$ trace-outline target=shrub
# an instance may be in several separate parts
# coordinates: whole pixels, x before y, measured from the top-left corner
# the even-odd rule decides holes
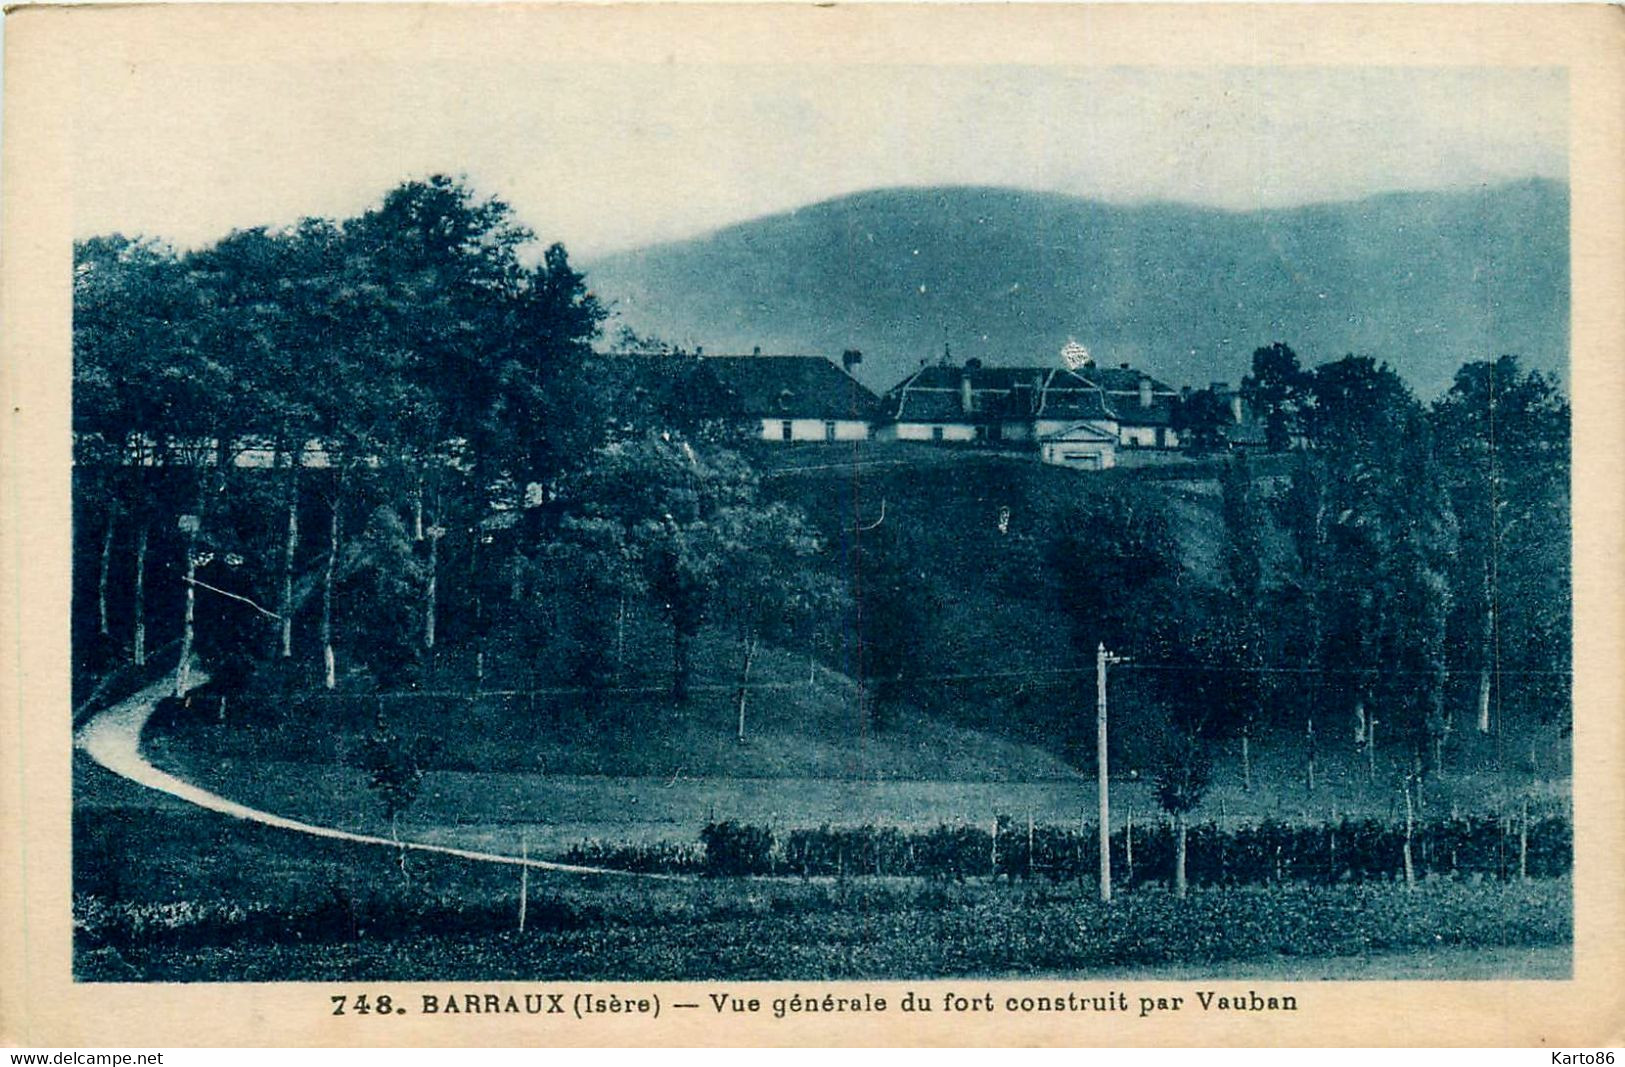
[[[728,820],[718,823],[710,823],[701,831],[701,840],[705,848],[705,860],[704,873],[710,876],[744,876],[770,873],[774,837],[766,828],[740,824]]]

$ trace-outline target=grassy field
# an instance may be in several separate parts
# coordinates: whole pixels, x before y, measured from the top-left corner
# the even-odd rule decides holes
[[[411,857],[402,870],[396,850],[309,839],[186,808],[81,764],[76,767],[76,975],[90,981],[213,981],[578,978],[911,978],[980,975],[1132,974],[1181,965],[1209,973],[1325,977],[1383,976],[1402,964],[1415,972],[1438,952],[1439,977],[1558,976],[1571,935],[1568,879],[1522,884],[1431,882],[1410,893],[1392,886],[1292,887],[1195,893],[1183,903],[1160,889],[1143,889],[1102,907],[1088,885],[975,881],[962,885],[895,879],[827,880],[708,879],[662,882],[610,876],[533,875],[525,934],[517,932],[518,876],[513,870],[441,857]]]
[[[686,735],[709,729],[718,760],[730,755],[770,770],[806,769],[807,748],[823,744],[846,775],[739,775],[707,773],[706,747],[696,742],[688,760],[668,742],[653,744],[645,759],[666,752],[658,774],[603,775],[549,771],[545,760],[530,770],[479,771],[439,768],[427,772],[417,800],[400,818],[401,833],[410,839],[517,854],[523,835],[536,855],[555,855],[582,841],[639,844],[695,841],[705,823],[728,820],[786,829],[862,825],[929,827],[940,823],[988,826],[997,817],[1071,827],[1096,817],[1095,781],[1036,751],[955,728],[923,723],[921,730],[858,746],[844,759],[826,736],[822,742],[791,729],[766,728],[743,752],[718,724],[690,724]],[[283,759],[277,733],[229,724],[197,727],[155,738],[147,747],[156,764],[225,796],[271,812],[348,830],[378,834],[389,829],[363,769],[334,757]],[[1221,762],[1215,785],[1195,817],[1228,828],[1270,819],[1289,823],[1403,818],[1403,798],[1385,777],[1371,783],[1357,758],[1323,759],[1315,794],[1293,779],[1292,750],[1260,746],[1252,789],[1245,789],[1234,761]],[[1455,775],[1427,784],[1418,814],[1424,818],[1516,811],[1529,798],[1537,815],[1567,809],[1568,781],[1520,775]],[[1114,827],[1162,819],[1148,775],[1121,774],[1113,783]],[[861,776],[855,770],[901,752],[914,757],[887,775]],[[609,762],[615,749],[598,749],[591,762]],[[905,778],[899,770],[926,770],[932,777]],[[337,749],[347,736],[330,723]]]

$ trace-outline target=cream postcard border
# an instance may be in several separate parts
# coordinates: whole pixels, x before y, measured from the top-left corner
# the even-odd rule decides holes
[[[1625,593],[1625,65],[1625,10],[1600,6],[1164,6],[392,5],[32,7],[9,12],[5,46],[3,259],[0,280],[0,796],[0,1044],[37,1046],[963,1044],[1070,1045],[1618,1045],[1625,1041]],[[1571,95],[1575,612],[1575,956],[1573,981],[1244,983],[1265,993],[1289,988],[1301,1010],[1267,1017],[1189,1012],[1153,1021],[1111,1016],[868,1016],[722,1019],[711,1013],[554,1026],[534,1017],[406,1016],[388,1024],[330,1017],[328,995],[368,988],[407,997],[450,984],[75,985],[71,973],[69,888],[70,754],[68,670],[71,183],[68,179],[76,118],[98,103],[79,96],[75,64],[93,53],[133,63],[207,57],[260,69],[289,63],[379,59],[452,69],[499,53],[572,62],[1190,66],[1534,66],[1567,68]],[[952,982],[692,983],[660,986],[663,1000],[724,990],[764,996],[847,990],[1022,990],[1024,982],[958,980]],[[1075,981],[1066,988],[1187,993],[1199,983]],[[457,983],[457,990],[557,991],[568,984]]]

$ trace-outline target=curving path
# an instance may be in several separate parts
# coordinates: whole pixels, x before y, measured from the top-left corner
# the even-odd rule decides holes
[[[255,809],[206,790],[153,766],[140,751],[140,734],[159,701],[171,692],[172,683],[165,681],[147,687],[125,701],[92,717],[75,733],[75,746],[104,768],[128,780],[214,812],[260,824],[323,838],[451,856],[468,860],[567,873],[682,881],[691,879],[680,875],[637,872],[568,864],[411,841],[400,841],[317,825]],[[194,670],[193,677],[203,681],[207,677]]]

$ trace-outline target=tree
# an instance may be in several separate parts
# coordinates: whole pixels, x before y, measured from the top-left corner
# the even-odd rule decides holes
[[[588,454],[602,429],[599,407],[582,402],[591,383],[582,372],[605,313],[557,243],[545,249],[538,262],[527,266],[522,255],[536,241],[533,233],[517,222],[510,207],[498,198],[479,198],[467,185],[441,174],[402,184],[388,194],[381,205],[345,225],[348,240],[364,258],[389,312],[383,327],[391,346],[403,353],[406,377],[431,402],[415,409],[414,435],[432,449],[455,439],[487,485],[506,480],[521,504],[530,484],[548,486],[579,456]]]
[[[197,405],[203,401],[218,407],[219,366],[202,360],[198,343],[199,300],[178,255],[161,243],[112,235],[75,244],[73,295],[75,482],[76,527],[103,526],[103,563],[98,584],[98,623],[108,618],[115,525],[122,520],[132,529],[130,656],[137,665],[145,664],[148,652],[149,548],[155,531],[174,520],[163,485],[168,468],[199,459],[190,445],[198,433]]]
[[[357,662],[368,667],[375,678],[390,680],[395,685],[407,684],[417,677],[423,651],[419,639],[417,606],[423,579],[423,563],[415,553],[410,531],[394,507],[386,503],[373,508],[357,536],[353,539],[337,576],[336,594],[349,606],[335,627],[340,642]]]
[[[1457,526],[1425,421],[1415,412],[1404,427],[1389,500],[1390,548],[1377,584],[1385,592],[1380,619],[1379,653],[1383,662],[1378,689],[1379,701],[1415,749],[1431,746],[1434,771],[1442,770],[1442,745],[1451,725],[1445,713],[1446,635],[1450,604],[1448,571],[1457,549]]]
[[[1221,661],[1225,690],[1222,695],[1227,727],[1240,736],[1244,790],[1251,792],[1251,742],[1261,716],[1266,694],[1263,612],[1264,586],[1263,559],[1263,518],[1250,463],[1245,453],[1238,453],[1227,464],[1221,480],[1221,507],[1225,531],[1223,556],[1226,581],[1225,604],[1219,614]]]
[[[374,793],[390,826],[391,838],[399,844],[398,818],[415,802],[428,766],[436,747],[432,741],[421,736],[409,740],[402,738],[387,726],[380,713],[379,719],[360,751],[360,764],[368,773],[368,787]],[[399,864],[403,877],[407,877],[406,850],[402,845],[399,855]]]
[[[1176,896],[1183,900],[1187,894],[1186,864],[1189,816],[1201,803],[1211,783],[1211,762],[1195,731],[1175,724],[1160,754],[1155,780],[1156,797],[1161,808],[1175,819],[1176,848],[1174,882]]]
[[[1175,640],[1182,568],[1179,546],[1161,501],[1155,495],[1132,487],[1106,486],[1069,511],[1048,547],[1047,560],[1059,608],[1069,620],[1074,647],[1089,656],[1102,641],[1110,649],[1132,654],[1137,660],[1163,659]]]
[[[1311,377],[1300,367],[1297,354],[1287,345],[1277,342],[1252,352],[1252,373],[1243,379],[1242,392],[1248,403],[1265,423],[1266,445],[1270,452],[1282,452],[1290,449],[1294,435],[1300,430],[1300,419],[1306,400]]]
[[[844,606],[844,591],[839,582],[819,572],[811,562],[824,546],[798,509],[782,503],[729,507],[718,514],[719,549],[727,576],[718,589],[719,614],[730,621],[735,633],[739,659],[736,693],[737,741],[745,743],[747,706],[752,666],[763,638],[789,639],[800,624],[840,613]]]
[[[1227,404],[1211,389],[1195,390],[1182,398],[1174,407],[1171,418],[1173,428],[1179,435],[1187,450],[1195,454],[1204,454],[1224,448],[1228,428],[1233,423],[1232,414]]]
[[[1383,617],[1385,588],[1373,579],[1384,574],[1392,546],[1394,501],[1399,490],[1392,475],[1405,421],[1416,409],[1415,402],[1397,373],[1367,357],[1350,356],[1315,369],[1309,419],[1316,450],[1317,477],[1325,508],[1319,595],[1322,671],[1329,691],[1340,696],[1353,713],[1355,742],[1365,745],[1370,734],[1371,690],[1383,660],[1375,621]]]
[[[342,335],[359,324],[343,314],[349,290],[345,278],[347,260],[341,227],[327,220],[307,219],[294,227],[276,231],[260,228],[236,232],[187,258],[191,275],[212,311],[209,344],[232,369],[239,388],[240,431],[253,436],[256,444],[270,442],[273,468],[285,469],[280,506],[285,515],[280,550],[277,651],[284,661],[292,657],[295,565],[300,535],[299,515],[301,475],[310,459],[309,447],[321,430],[319,414],[324,373],[341,355]]]
[[[1567,711],[1570,705],[1567,681],[1571,647],[1569,526],[1570,408],[1555,383],[1536,372],[1523,372],[1516,357],[1464,364],[1447,394],[1435,403],[1429,415],[1451,499],[1460,521],[1460,548],[1451,582],[1455,611],[1451,657],[1454,669],[1476,676],[1474,703],[1476,728],[1485,735],[1501,724],[1492,707],[1506,702]]]
[[[1455,547],[1455,523],[1420,407],[1395,371],[1368,358],[1351,356],[1315,369],[1309,422],[1315,442],[1316,544],[1309,543],[1306,512],[1294,517],[1300,549],[1310,548],[1316,556],[1316,603],[1322,670],[1330,687],[1352,705],[1356,742],[1374,746],[1375,713],[1379,705],[1390,726],[1419,752],[1428,737],[1442,736],[1443,639],[1448,593],[1442,574]]]
[[[1310,452],[1300,452],[1291,470],[1287,490],[1277,499],[1275,513],[1278,521],[1288,534],[1295,550],[1287,577],[1284,604],[1297,610],[1290,612],[1292,636],[1287,643],[1298,650],[1300,661],[1312,669],[1301,697],[1306,739],[1306,786],[1311,793],[1316,787],[1316,757],[1315,722],[1321,708],[1321,698],[1328,661],[1324,613],[1328,595],[1331,516],[1321,461]]]
[[[926,655],[938,638],[937,623],[944,605],[941,579],[930,570],[900,523],[890,522],[857,533],[850,542],[856,591],[851,607],[851,625],[857,636],[856,656],[866,723],[878,732],[889,726],[891,708],[900,697],[911,673],[919,674]]]
[[[679,703],[687,699],[690,672],[689,647],[705,623],[725,568],[725,545],[718,519],[725,510],[752,505],[756,491],[755,475],[739,455],[724,449],[698,447],[678,435],[666,433],[612,443],[601,448],[569,489],[578,517],[618,522],[633,559],[637,560],[643,585],[672,632],[672,697]]]

